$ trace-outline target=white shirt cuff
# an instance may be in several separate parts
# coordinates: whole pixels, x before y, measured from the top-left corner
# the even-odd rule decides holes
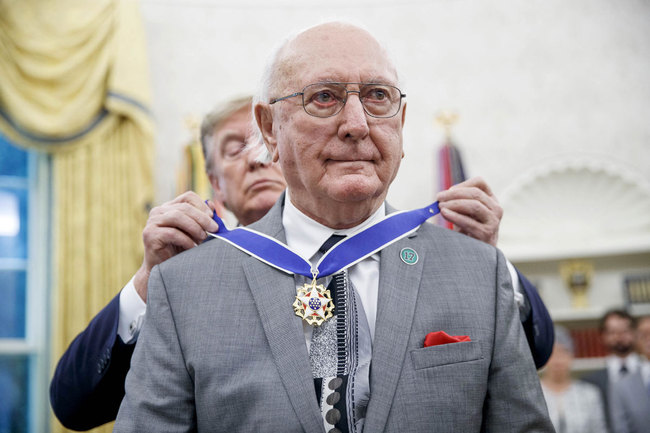
[[[146,309],[146,304],[138,294],[133,283],[133,277],[122,290],[120,294],[119,305],[118,334],[124,343],[130,343],[137,337],[143,322]]]
[[[507,267],[511,277],[512,284],[514,291],[514,298],[517,305],[520,311],[526,308],[525,296],[522,290],[519,280],[517,272],[514,266],[510,261],[506,259]]]

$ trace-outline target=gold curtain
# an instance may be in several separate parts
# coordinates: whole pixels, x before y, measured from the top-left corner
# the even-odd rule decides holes
[[[185,120],[186,128],[192,135],[192,139],[184,146],[181,164],[177,177],[176,193],[179,195],[189,190],[196,192],[201,197],[212,197],[212,188],[205,170],[205,164],[200,137],[200,122],[199,118],[192,116],[188,116]]]
[[[134,274],[142,260],[141,234],[152,198],[152,169],[153,126],[148,109],[150,98],[144,34],[137,2],[133,0],[1,0],[0,8],[0,131],[17,145],[52,154],[52,215],[42,217],[52,219],[53,242],[54,321],[52,328],[52,368],[69,343]],[[54,419],[52,431],[61,432],[66,430]],[[105,432],[112,430],[110,425],[95,430]]]

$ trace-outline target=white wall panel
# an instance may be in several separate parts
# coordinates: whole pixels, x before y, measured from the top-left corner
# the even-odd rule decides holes
[[[178,164],[181,146],[190,138],[182,119],[188,115],[203,115],[217,101],[255,89],[260,70],[272,46],[290,31],[333,18],[348,18],[362,23],[387,43],[405,80],[408,105],[405,139],[406,157],[388,199],[400,209],[424,205],[436,192],[435,150],[442,140],[442,131],[432,123],[437,111],[448,108],[458,110],[461,119],[453,132],[463,154],[468,174],[484,176],[499,194],[519,176],[553,159],[584,154],[609,158],[650,179],[650,25],[650,3],[642,0],[577,0],[569,2],[558,0],[436,0],[403,2],[356,0],[313,1],[243,0],[234,1],[141,0],[148,40],[154,96],[153,110],[158,128],[156,165],[158,202],[169,199],[174,195],[174,172]]]

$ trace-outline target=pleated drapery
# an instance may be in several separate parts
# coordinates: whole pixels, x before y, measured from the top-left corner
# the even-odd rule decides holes
[[[52,328],[52,362],[56,362],[67,346],[89,321],[121,288],[136,271],[142,260],[141,235],[153,197],[152,175],[153,127],[149,111],[150,95],[144,33],[137,2],[133,0],[3,0],[0,4],[0,131],[17,145],[50,154],[52,162],[52,215],[41,216],[51,219],[53,241],[52,262],[54,292],[54,314]],[[65,431],[57,422],[53,422],[53,432]],[[96,431],[110,431],[110,425]]]

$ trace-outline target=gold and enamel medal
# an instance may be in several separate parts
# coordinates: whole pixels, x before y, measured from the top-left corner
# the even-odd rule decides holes
[[[297,292],[296,298],[293,304],[295,314],[303,319],[310,325],[315,326],[319,326],[333,316],[332,310],[335,309],[330,292],[321,284],[316,284],[315,276],[310,284],[306,283]]]

